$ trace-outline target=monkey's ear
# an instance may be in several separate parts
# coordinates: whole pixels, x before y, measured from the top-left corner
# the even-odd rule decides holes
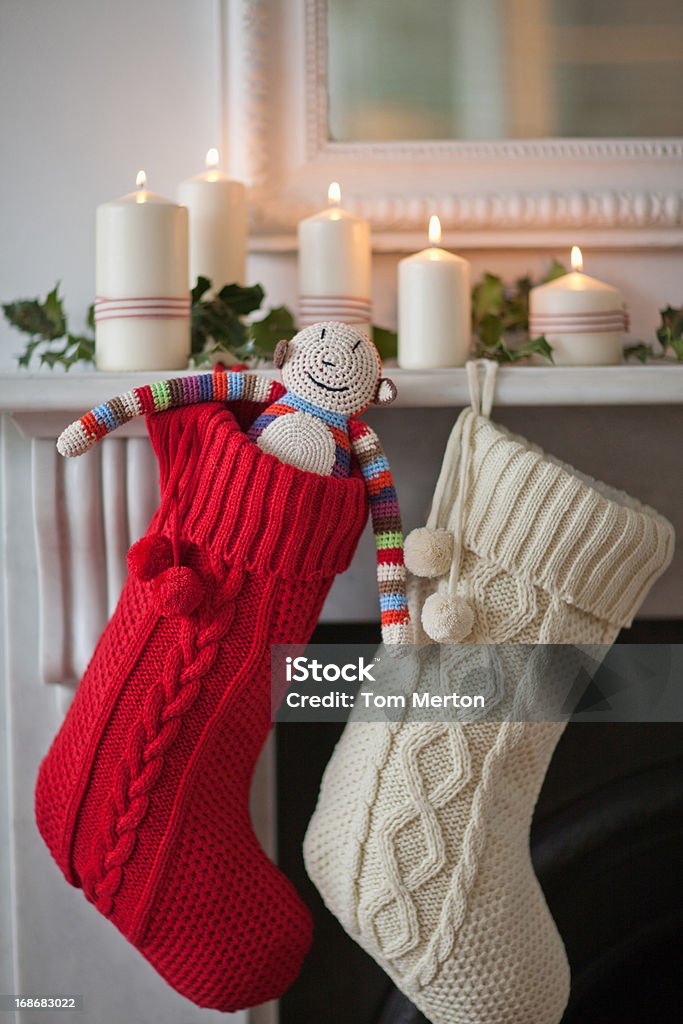
[[[377,405],[387,405],[392,403],[397,397],[397,388],[391,379],[387,378],[380,378],[378,382],[377,388],[372,402]]]
[[[287,359],[289,346],[289,341],[285,339],[281,339],[276,345],[273,356],[273,361],[276,368],[281,368]]]

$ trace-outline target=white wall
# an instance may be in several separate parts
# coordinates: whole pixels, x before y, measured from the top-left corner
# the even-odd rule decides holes
[[[178,181],[202,168],[207,148],[221,144],[219,65],[218,0],[1,0],[0,15],[0,301],[44,293],[60,278],[75,328],[80,328],[94,293],[94,216],[96,204],[132,190],[138,169],[146,169],[152,189],[173,197]],[[2,323],[0,327],[0,370],[14,367],[11,355],[24,343]]]

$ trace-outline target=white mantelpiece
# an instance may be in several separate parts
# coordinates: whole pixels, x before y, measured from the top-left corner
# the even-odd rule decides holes
[[[642,365],[635,364],[613,367],[563,367],[545,366],[500,368],[497,379],[495,406],[640,405],[683,404],[683,364],[667,363]],[[90,373],[56,376],[45,373],[0,375],[0,413],[11,413],[27,436],[56,436],[72,411],[75,417],[113,396],[164,377],[185,376],[195,371],[185,371],[181,373]],[[469,401],[466,370],[462,369],[404,370],[385,363],[385,371],[396,383],[399,392],[394,408],[461,407]],[[280,378],[277,370],[258,371],[271,378]]]

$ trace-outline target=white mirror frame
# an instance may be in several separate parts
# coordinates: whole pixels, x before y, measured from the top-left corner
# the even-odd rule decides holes
[[[223,122],[231,172],[250,184],[253,211],[252,246],[253,251],[287,251],[295,248],[297,220],[324,206],[329,181],[340,180],[346,206],[366,216],[372,223],[374,248],[379,251],[408,251],[423,244],[430,213],[440,215],[446,243],[463,248],[553,248],[578,243],[605,248],[665,248],[683,246],[683,139],[553,139],[488,142],[431,141],[371,143],[334,143],[327,138],[326,41],[326,0],[219,0],[222,26]]]

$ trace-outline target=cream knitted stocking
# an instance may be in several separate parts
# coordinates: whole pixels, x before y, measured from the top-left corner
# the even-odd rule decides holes
[[[563,946],[531,866],[528,835],[534,804],[563,725],[556,721],[500,720],[496,721],[350,722],[325,772],[319,802],[305,838],[304,853],[308,873],[345,929],[384,969],[433,1024],[558,1024],[569,996],[569,971]],[[472,408],[463,412],[449,443],[428,534],[421,530],[411,546],[419,571],[454,572],[438,581],[410,580],[411,616],[416,623],[426,596],[455,604],[458,630],[470,628],[466,641],[481,644],[609,644],[630,621],[654,580],[664,571],[672,555],[673,531],[667,520],[631,499],[585,479],[502,430]],[[508,704],[518,696],[522,671],[514,671],[515,647],[495,648],[509,671],[497,700]],[[418,667],[406,688],[424,689],[423,657],[405,659]],[[392,668],[395,680],[410,670],[401,662]],[[451,648],[454,653],[483,651],[487,648]]]

